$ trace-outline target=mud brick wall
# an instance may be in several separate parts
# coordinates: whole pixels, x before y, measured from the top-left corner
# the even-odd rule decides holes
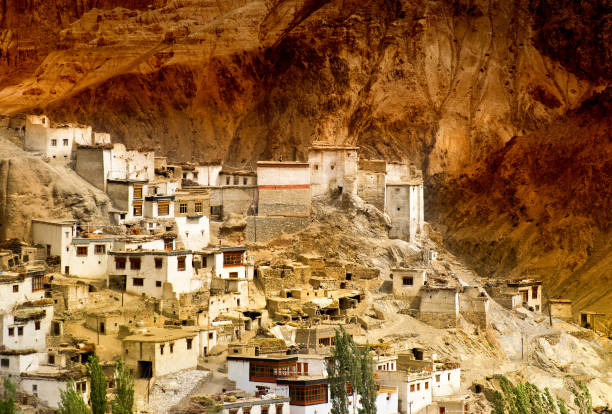
[[[287,216],[310,217],[311,197],[310,188],[298,188],[294,189],[280,188],[259,188],[258,211],[258,215],[283,216]]]
[[[278,217],[256,216],[249,216],[247,219],[246,238],[248,242],[264,242],[278,237],[284,233],[291,234],[299,231],[306,227],[309,223],[309,217]]]

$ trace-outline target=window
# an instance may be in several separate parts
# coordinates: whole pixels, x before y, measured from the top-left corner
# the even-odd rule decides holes
[[[142,216],[142,202],[134,202],[133,205],[133,215],[136,216]]]
[[[187,348],[188,350],[192,349],[192,342],[193,340],[191,338],[187,338],[186,342]]]
[[[179,206],[179,211],[182,215],[183,214],[187,213],[188,207],[187,203],[180,203]]]
[[[130,269],[133,270],[140,270],[141,268],[141,258],[132,257],[128,260],[130,260]]]
[[[170,206],[169,202],[159,202],[157,203],[158,207],[158,215],[162,216],[163,215],[169,215],[169,212]]]
[[[77,246],[77,256],[87,256],[88,254],[88,246]]]
[[[51,142],[51,146],[57,146],[57,139],[52,139]]]
[[[202,202],[195,202],[194,209],[195,212],[198,213],[202,213]]]
[[[414,392],[415,390],[415,384],[411,384],[410,387],[410,392]]]
[[[261,414],[269,414],[269,406],[262,406],[261,409]]]
[[[223,262],[224,266],[238,266],[242,265],[242,261],[243,253],[241,252],[224,252]]]
[[[142,278],[133,278],[133,286],[144,286],[144,279]]]
[[[429,383],[427,380],[425,383],[425,388],[426,390],[429,389]]]
[[[19,326],[17,330],[18,337],[19,336],[23,336],[24,331],[24,327],[23,326]]]
[[[413,284],[413,277],[404,277],[403,280],[403,285],[406,286],[412,286]]]
[[[44,288],[43,280],[43,276],[33,276],[32,281],[32,290],[33,292],[43,290]]]
[[[126,269],[126,258],[124,257],[116,257],[115,260],[115,265],[116,269]]]
[[[177,259],[177,270],[182,271],[184,271],[186,267],[186,257],[184,256],[179,256]]]
[[[9,359],[7,358],[2,358],[0,361],[0,366],[4,368],[8,368],[9,366]]]
[[[19,291],[19,285],[13,285],[13,293],[18,293]]]
[[[243,179],[243,185],[247,185],[248,181],[248,180],[245,176]]]
[[[207,258],[206,256],[202,256],[202,267],[206,268],[207,266],[208,268],[207,263]]]
[[[532,299],[537,299],[538,297],[538,286],[533,286],[532,289]]]
[[[438,373],[436,376],[436,382],[440,382],[440,376]]]
[[[230,177],[228,177],[230,176],[226,177],[226,185],[230,185]]]
[[[160,344],[160,354],[163,355],[164,351],[164,346],[165,346],[164,344]]]
[[[448,380],[449,382],[451,378],[451,374],[449,373],[448,373]]]
[[[229,275],[230,278],[238,278],[238,272],[230,272]]]
[[[198,172],[193,172],[193,179],[196,180],[198,179]]]
[[[173,353],[174,347],[174,343],[170,343],[169,345],[170,351],[170,353]]]
[[[239,177],[237,176],[235,176],[233,182],[234,185],[239,185]]]
[[[417,391],[420,391],[420,383],[415,384],[417,385],[417,389],[416,387]]]
[[[162,287],[162,282],[160,281],[156,281],[156,287]]]
[[[283,405],[281,404],[277,404],[276,407],[276,414],[282,414],[283,412]]]
[[[51,354],[49,354],[48,357],[48,364],[50,365],[54,365],[55,363],[55,355]]]
[[[214,338],[214,334],[211,332],[210,331],[208,335],[209,339],[213,339]]]
[[[157,257],[153,260],[155,260],[155,268],[157,269],[161,269],[163,266],[163,259],[159,257]]]
[[[133,190],[133,198],[136,199],[142,199],[143,187],[142,185],[134,185]]]
[[[68,146],[69,144],[69,140],[67,139],[63,139],[63,146]]]
[[[8,335],[10,336],[14,336],[14,327],[10,327],[9,329],[8,327]]]
[[[35,330],[40,330],[41,326],[41,322],[39,321],[35,321]]]

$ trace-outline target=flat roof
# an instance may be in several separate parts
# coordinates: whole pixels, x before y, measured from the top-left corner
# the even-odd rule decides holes
[[[541,285],[544,283],[540,280],[526,279],[521,279],[523,280],[518,280],[510,281],[506,284],[509,286],[513,287],[530,286]]]
[[[308,149],[311,150],[359,150],[359,146],[355,146],[340,144],[334,144],[323,141],[314,141]]]
[[[198,334],[190,330],[179,328],[171,329],[173,328],[146,328],[147,332],[129,335],[122,340],[125,342],[142,342],[153,343],[170,341],[185,338],[193,338]]]
[[[126,250],[122,251],[110,251],[108,255],[118,256],[116,255],[127,256],[145,256],[149,255],[156,256],[154,255],[161,256],[168,256],[187,255],[192,254],[192,250],[174,250],[170,251],[162,250]]]
[[[148,183],[148,180],[142,180],[122,179],[107,179],[107,183],[113,183],[130,185],[131,184],[144,184]]]
[[[72,240],[72,244],[90,243],[97,242],[112,242],[116,239],[112,238],[73,238]]]
[[[72,219],[33,219],[30,221],[41,223],[55,225],[70,225],[70,226],[77,223],[79,221]]]
[[[310,162],[288,161],[258,161],[256,166],[266,168],[266,167],[273,168],[310,168]]]
[[[233,360],[256,361],[265,361],[267,360],[277,362],[289,362],[298,360],[298,355],[261,355],[257,356],[236,354],[234,355],[228,355],[226,360]]]
[[[300,385],[313,384],[327,384],[329,381],[327,377],[322,375],[299,375],[285,378],[277,378],[276,382],[279,384],[296,384]]]
[[[549,299],[549,302],[552,303],[564,303],[571,304],[572,302],[573,301],[569,299],[557,298],[556,298]]]

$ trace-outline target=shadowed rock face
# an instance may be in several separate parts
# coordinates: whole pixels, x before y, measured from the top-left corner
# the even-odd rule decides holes
[[[13,114],[44,110],[58,120],[88,123],[132,147],[153,147],[173,160],[223,159],[230,165],[253,165],[253,160],[271,158],[304,159],[307,145],[315,139],[359,144],[364,157],[383,157],[389,160],[410,159],[425,169],[428,183],[439,192],[430,201],[431,219],[443,224],[455,252],[492,258],[475,260],[486,272],[522,271],[532,265],[530,254],[492,253],[520,251],[533,233],[516,234],[498,247],[470,241],[469,233],[480,234],[491,222],[531,229],[546,216],[550,234],[537,240],[564,240],[560,228],[606,234],[588,206],[574,213],[572,183],[589,183],[592,171],[579,165],[601,168],[607,142],[587,126],[576,126],[606,99],[599,96],[610,81],[610,6],[604,1],[500,0],[492,2],[442,1],[261,0],[87,1],[44,0],[8,3],[0,8],[0,113]],[[578,242],[565,246],[580,257],[575,263],[533,267],[555,278],[560,269],[571,275],[599,250],[595,241],[589,250]],[[567,165],[567,185],[551,185],[559,171],[542,176],[543,164]],[[532,201],[539,205],[537,219],[515,209],[519,195],[526,210]],[[565,139],[555,138],[550,128],[562,131],[567,123]],[[471,207],[476,202],[487,208],[487,215]],[[585,154],[585,160],[566,157],[565,153]],[[581,194],[597,190],[588,184]],[[544,186],[550,190],[545,197],[539,192]],[[494,202],[486,204],[489,191]]]

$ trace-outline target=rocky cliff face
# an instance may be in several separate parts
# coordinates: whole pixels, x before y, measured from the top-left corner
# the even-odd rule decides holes
[[[566,239],[557,232],[564,226],[581,235],[585,224],[570,217],[586,217],[588,231],[603,232],[587,207],[567,218],[563,216],[574,187],[552,185],[553,178],[531,177],[525,167],[540,171],[545,160],[550,163],[575,162],[571,173],[577,183],[587,183],[581,194],[591,194],[590,170],[562,154],[577,153],[595,157],[587,165],[599,168],[606,142],[586,125],[580,130],[581,107],[588,101],[596,104],[611,78],[610,2],[594,0],[580,2],[543,0],[450,1],[350,0],[190,0],[118,1],[10,0],[0,7],[0,46],[1,54],[0,113],[11,114],[44,110],[57,120],[87,122],[133,147],[150,146],[176,160],[224,159],[228,164],[245,165],[257,160],[282,156],[286,159],[303,159],[307,145],[315,139],[359,144],[364,157],[412,160],[424,168],[431,188],[439,191],[429,204],[436,211],[430,218],[445,226],[452,246],[458,253],[487,257],[501,248],[473,244],[469,237],[458,237],[460,231],[477,235],[486,227],[470,196],[480,199],[488,192],[511,204],[511,189],[517,186],[533,196],[543,186],[556,193],[550,206],[540,194],[538,214],[548,211],[550,222],[559,221],[537,240]],[[526,269],[531,256],[516,256],[497,265],[494,259],[474,261],[488,263],[483,270],[497,272]],[[496,203],[486,217],[518,225],[536,226],[527,213],[510,215]],[[568,141],[550,136],[550,128],[563,129],[567,122],[567,130],[583,134]],[[532,268],[551,275],[561,268],[573,275],[579,265],[567,264]],[[507,249],[522,249],[529,234],[517,234],[507,241]],[[596,251],[573,244],[566,246],[586,261]],[[519,177],[505,178],[514,168]]]

